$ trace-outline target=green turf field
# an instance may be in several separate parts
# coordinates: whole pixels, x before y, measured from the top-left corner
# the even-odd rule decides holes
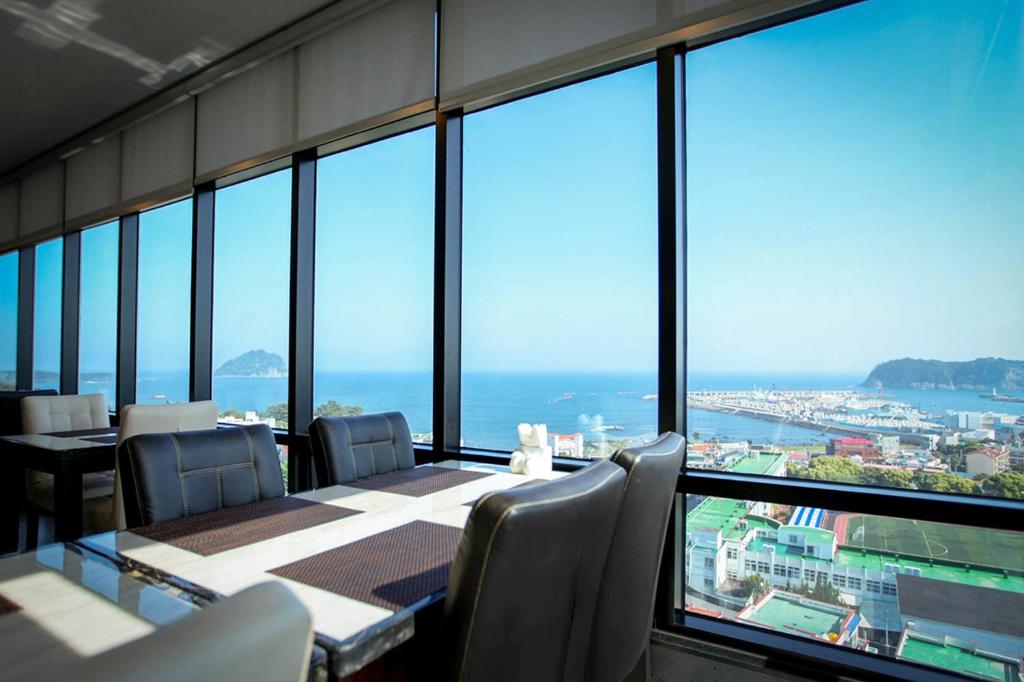
[[[977,565],[984,565],[1013,570],[1024,570],[1024,533],[1019,533],[885,517],[857,516],[849,520],[846,535],[846,546],[862,547],[896,553],[904,553]]]

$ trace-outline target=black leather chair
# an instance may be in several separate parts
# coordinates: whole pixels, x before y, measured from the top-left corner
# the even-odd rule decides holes
[[[626,474],[622,468],[603,460],[561,479],[488,494],[477,501],[470,515],[451,570],[445,609],[446,658],[451,678],[461,682],[476,681],[495,682],[527,680],[534,682],[577,681],[583,679],[595,606],[604,565],[618,515]]]
[[[628,678],[647,679],[647,651],[652,624],[656,585],[677,478],[685,453],[685,439],[677,433],[664,433],[650,445],[620,450],[611,459],[628,473],[621,508],[602,580],[590,645],[587,678],[593,682],[620,682]]]
[[[21,399],[29,396],[58,395],[57,391],[50,389],[43,390],[7,391],[0,391],[0,436],[13,435],[23,434],[21,406]]]
[[[172,433],[136,435],[117,448],[127,524],[130,528],[283,496],[285,489],[273,433],[267,425],[258,424],[233,428]]]
[[[375,475],[415,467],[415,462],[412,441],[408,425],[403,415],[397,412],[347,417],[317,417],[309,426],[310,444],[319,488],[339,484]]]

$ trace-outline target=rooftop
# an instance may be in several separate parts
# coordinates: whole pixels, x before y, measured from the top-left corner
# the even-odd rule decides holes
[[[729,471],[733,473],[746,474],[766,475],[773,470],[781,466],[784,470],[785,464],[789,457],[785,454],[773,453],[765,453],[761,454],[754,454],[748,455],[738,460],[729,467]]]
[[[757,602],[743,610],[738,616],[740,620],[761,625],[782,632],[828,639],[835,641],[843,629],[844,622],[855,614],[855,609],[827,604],[789,593],[774,590]],[[834,637],[829,637],[830,633],[834,633]]]
[[[924,619],[1024,639],[1024,625],[1019,617],[1024,611],[1024,594],[961,583],[950,583],[933,579],[899,574],[897,578],[897,590],[901,614],[906,617]]]
[[[764,518],[747,514],[748,508],[745,502],[728,498],[707,497],[700,504],[687,514],[687,526],[693,528],[703,528],[722,531],[723,540],[741,541],[749,530],[757,528],[772,529],[778,528],[772,521]]]
[[[952,671],[961,674],[1002,681],[1007,679],[1007,663],[994,658],[990,655],[943,642],[907,633],[897,652],[897,658],[904,659]]]

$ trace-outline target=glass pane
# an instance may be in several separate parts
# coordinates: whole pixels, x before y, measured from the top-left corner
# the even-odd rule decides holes
[[[33,356],[33,389],[60,389],[63,262],[63,241],[59,238],[36,246],[35,259],[35,282]]]
[[[17,250],[0,256],[0,390],[14,390],[16,385],[17,325],[19,256]]]
[[[415,441],[432,441],[432,393],[434,128],[425,128],[324,158],[318,162],[317,187],[314,400],[317,414],[334,415],[401,411],[407,419]]]
[[[144,404],[187,402],[189,398],[189,382],[191,303],[192,218],[192,200],[184,200],[142,213],[139,218],[139,257],[137,360],[137,403]]]
[[[277,428],[287,428],[287,359],[288,355],[291,175],[288,169],[219,190],[216,194],[213,342],[213,398],[219,405],[222,421],[247,423],[263,421]]]
[[[1024,250],[1024,49],[1024,4],[873,0],[693,51],[686,56],[688,399],[689,464],[732,470],[746,453],[764,449],[785,457],[788,476],[1024,498],[1024,313],[1020,255]]]
[[[690,495],[687,500],[685,559],[687,612],[738,622],[835,646],[843,646],[988,679],[1016,679],[1022,644],[1019,626],[1014,624],[1024,603],[1024,533],[986,529],[884,516],[868,516],[820,509]]]
[[[114,222],[86,230],[81,235],[80,325],[78,390],[80,394],[101,393],[106,397],[109,411],[116,410],[115,381],[117,362],[117,334],[119,246],[119,223]]]
[[[466,116],[464,123],[464,180],[462,433],[464,445],[513,451],[519,446],[517,423],[546,424],[547,442],[559,456],[604,457],[624,444],[653,438],[657,427],[657,214],[655,65],[648,64]]]

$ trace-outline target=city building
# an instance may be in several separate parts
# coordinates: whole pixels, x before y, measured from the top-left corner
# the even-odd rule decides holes
[[[578,432],[573,434],[563,434],[553,433],[550,435],[552,442],[552,456],[557,457],[563,457],[580,459],[584,458],[584,439],[582,433]]]
[[[972,679],[988,680],[995,682],[1017,681],[1021,679],[1021,660],[1008,657],[980,648],[970,641],[963,641],[946,635],[934,636],[906,629],[901,636],[896,652],[897,659],[910,661],[958,673]]]
[[[989,446],[979,450],[968,452],[965,457],[966,465],[966,470],[969,474],[976,475],[985,474],[990,475],[1007,471],[1009,467],[1009,450],[1004,446]]]
[[[789,634],[802,636],[831,644],[859,648],[863,646],[859,633],[859,627],[867,626],[854,608],[820,602],[803,596],[779,590],[772,590],[741,611],[737,617],[739,621]]]
[[[879,462],[883,459],[877,444],[869,439],[844,437],[830,440],[825,453],[830,456],[857,458],[863,462]]]

